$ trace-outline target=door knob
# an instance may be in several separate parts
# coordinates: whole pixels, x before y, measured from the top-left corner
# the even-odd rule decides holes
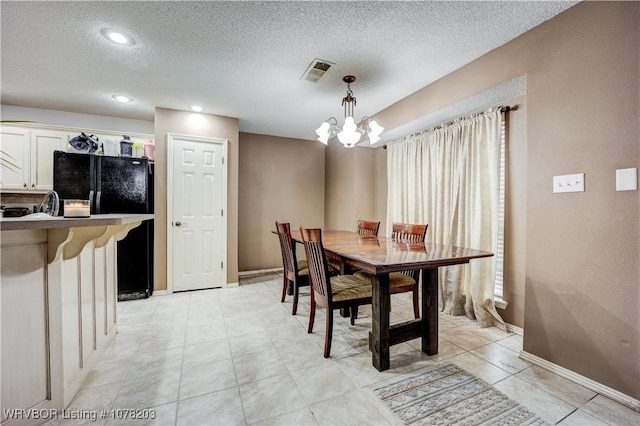
[[[186,226],[187,224],[188,223],[184,223],[180,221],[177,221],[173,224],[177,227]]]

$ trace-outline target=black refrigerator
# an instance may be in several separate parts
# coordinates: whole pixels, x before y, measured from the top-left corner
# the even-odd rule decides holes
[[[112,213],[153,213],[153,164],[144,158],[104,156],[56,151],[53,159],[54,189],[60,197],[59,215],[64,215],[64,199],[79,199],[90,200],[90,210],[92,215]],[[153,220],[143,221],[141,225],[131,230],[125,238],[117,243],[117,262],[118,300],[148,298],[153,293]]]

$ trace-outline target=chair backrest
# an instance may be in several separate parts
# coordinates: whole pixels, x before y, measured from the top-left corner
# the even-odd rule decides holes
[[[358,220],[358,226],[357,231],[359,236],[365,236],[370,237],[377,236],[380,224],[380,222],[368,221],[362,220]]]
[[[428,225],[429,224],[414,224],[396,223],[392,223],[392,239],[399,241],[406,242],[419,243],[424,242]]]
[[[322,306],[326,307],[328,303],[331,292],[331,286],[326,258],[323,247],[322,240],[322,232],[320,228],[312,229],[306,229],[301,226],[300,230],[307,259],[310,280],[315,294],[315,301]]]
[[[295,274],[297,269],[297,261],[290,229],[290,223],[278,223],[276,220],[276,228],[279,239],[285,271],[291,274]]]

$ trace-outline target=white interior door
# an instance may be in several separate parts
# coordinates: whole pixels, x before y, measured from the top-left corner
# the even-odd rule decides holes
[[[177,291],[192,290],[226,286],[226,164],[227,140],[220,139],[168,134],[169,167],[168,174],[168,260],[169,290]]]

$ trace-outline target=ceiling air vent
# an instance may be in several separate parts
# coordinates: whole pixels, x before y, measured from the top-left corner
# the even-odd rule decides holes
[[[331,66],[336,65],[333,63],[328,61],[322,60],[315,58],[305,72],[303,74],[301,78],[302,79],[316,83],[321,79]]]

